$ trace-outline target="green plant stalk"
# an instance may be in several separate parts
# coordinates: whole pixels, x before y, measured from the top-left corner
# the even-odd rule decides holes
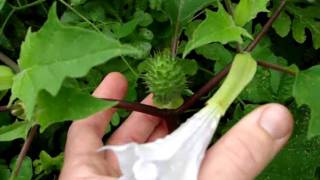
[[[246,86],[252,79],[254,76],[257,68],[257,64],[256,62],[249,53],[241,53],[243,54],[238,54],[236,55],[231,67],[230,71],[222,85],[218,90],[213,97],[208,100],[207,105],[213,107],[213,108],[217,108],[220,114],[224,115],[226,111],[231,104]]]

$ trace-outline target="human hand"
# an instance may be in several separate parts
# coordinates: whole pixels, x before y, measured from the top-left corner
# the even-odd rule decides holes
[[[199,180],[220,179],[235,179],[239,180],[254,179],[271,160],[287,141],[292,131],[293,125],[293,121],[289,112],[285,107],[275,104],[269,104],[258,108],[249,114],[240,121],[214,145],[209,148],[203,161],[199,176]],[[96,114],[83,120],[73,122],[69,129],[65,151],[65,159],[63,168],[60,176],[60,180],[86,179],[106,180],[117,179],[121,173],[118,167],[116,157],[109,151],[102,153],[97,153],[97,149],[103,146],[102,138],[106,127],[116,109],[111,109]],[[164,120],[159,118],[141,113],[133,112],[128,118],[116,131],[108,140],[108,144],[123,144],[131,142],[146,143],[162,137],[168,134],[168,129]],[[111,98],[120,99],[125,96],[127,88],[127,81],[120,73],[110,73],[103,81],[96,90],[93,95],[101,98]],[[142,102],[146,104],[152,104],[151,96],[149,96]]]

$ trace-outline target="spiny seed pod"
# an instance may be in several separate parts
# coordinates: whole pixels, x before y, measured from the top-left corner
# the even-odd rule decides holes
[[[146,73],[144,75],[144,79],[150,92],[154,94],[153,100],[154,104],[160,108],[173,109],[178,108],[183,102],[182,93],[186,88],[187,81],[186,76],[182,68],[178,62],[173,58],[172,58],[168,52],[163,53],[158,53],[155,57],[148,60],[149,61],[146,69]]]
[[[23,101],[18,101],[20,100],[16,101],[10,108],[11,110],[11,114],[19,118],[20,119],[25,119],[26,117],[25,111],[25,107],[23,103],[21,102]]]

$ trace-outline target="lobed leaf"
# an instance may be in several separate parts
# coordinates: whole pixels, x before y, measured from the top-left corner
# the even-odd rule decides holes
[[[244,29],[240,27],[236,26],[232,18],[225,10],[221,4],[219,4],[219,8],[217,12],[214,12],[210,10],[206,11],[207,16],[205,20],[199,25],[193,33],[192,39],[188,41],[183,54],[184,57],[192,50],[207,44],[215,42],[219,42],[223,44],[236,41],[237,42],[242,43],[242,36],[251,38],[251,35]]]
[[[293,14],[294,14],[294,18],[292,24],[292,31],[293,37],[297,42],[302,43],[306,41],[306,29],[307,29],[311,32],[313,41],[313,45],[315,49],[319,49],[320,47],[320,22],[318,21],[319,15],[314,12],[319,12],[320,8],[320,7],[314,6],[316,7],[301,8],[297,8],[299,7],[291,6],[293,7],[289,7],[289,11]]]
[[[192,19],[193,15],[198,11],[202,9],[209,4],[217,0],[166,0],[164,1],[163,2],[164,10],[168,15],[170,19],[172,24],[175,26],[178,24],[185,24]]]
[[[126,55],[136,55],[141,52],[136,49],[127,45],[123,45],[118,41],[106,36],[101,33],[71,26],[65,26],[59,22],[56,12],[56,7],[54,4],[49,13],[48,19],[44,26],[37,32],[33,33],[29,30],[27,34],[25,42],[22,44],[19,62],[19,65],[22,71],[15,77],[12,89],[11,103],[17,97],[25,103],[27,119],[31,119],[34,108],[37,103],[38,94],[44,89],[53,96],[57,95],[63,82],[66,77],[76,78],[86,75],[91,68],[105,62],[117,56]]]
[[[258,13],[263,12],[268,12],[267,7],[266,9],[268,2],[271,0],[240,0],[240,1],[236,7],[234,13],[234,18],[237,25],[242,26],[243,26],[256,17]]]
[[[313,44],[314,49],[320,49],[320,26],[319,17],[320,5],[316,4],[308,6],[301,8],[299,4],[293,1],[288,3],[284,12],[283,11],[273,25],[273,27],[276,31],[276,33],[282,37],[287,36],[292,29],[292,35],[295,40],[299,43],[304,43],[307,38],[306,31],[309,30],[312,36]],[[292,18],[291,20],[290,15]]]
[[[290,32],[291,28],[291,24],[292,24],[291,20],[288,14],[284,12],[282,12],[273,24],[272,27],[274,28],[276,32],[279,36],[283,37],[287,36]]]

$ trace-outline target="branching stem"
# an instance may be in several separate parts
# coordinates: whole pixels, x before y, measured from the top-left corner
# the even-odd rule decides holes
[[[17,11],[26,9],[40,4],[46,1],[47,0],[36,0],[36,1],[20,6],[15,6],[11,5],[11,10],[4,21],[4,22],[1,27],[0,30],[0,36],[4,31],[5,27],[7,24],[12,15]]]
[[[114,107],[118,108],[123,109],[140,112],[160,117],[164,117],[164,118],[176,116],[183,113],[196,103],[199,99],[207,94],[223,80],[226,76],[230,69],[231,65],[232,64],[228,65],[221,71],[217,74],[206,84],[192,96],[188,99],[185,102],[181,107],[175,110],[160,109],[152,106],[139,103],[135,102],[128,102],[120,100],[114,99],[105,99],[103,100],[112,101],[117,101],[118,103],[119,104]],[[297,74],[293,71],[285,67],[275,64],[268,63],[263,61],[257,61],[258,65],[262,67],[268,68],[291,75],[295,75]]]
[[[267,33],[268,31],[272,26],[272,25],[278,17],[284,8],[286,3],[286,0],[281,0],[279,7],[276,9],[274,13],[263,27],[262,29],[256,37],[248,46],[245,50],[246,51],[251,52],[257,45],[261,40]]]
[[[296,72],[287,68],[288,67],[285,67],[275,64],[268,63],[263,61],[257,61],[258,65],[263,67],[268,68],[281,72],[294,76],[296,75]]]
[[[179,113],[186,111],[188,109],[202,97],[212,90],[214,87],[218,85],[221,81],[228,73],[230,69],[231,65],[228,65],[221,71],[216,75],[201,88],[192,96],[187,100],[185,102],[180,108],[175,111]]]

